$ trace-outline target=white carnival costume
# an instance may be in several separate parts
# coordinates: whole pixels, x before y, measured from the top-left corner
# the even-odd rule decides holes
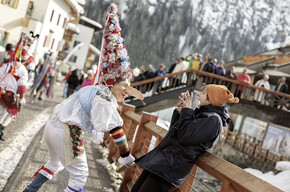
[[[2,63],[0,67],[0,77],[1,81],[0,83],[1,87],[0,110],[0,128],[1,130],[0,135],[0,139],[2,139],[3,133],[4,128],[10,123],[12,119],[16,119],[17,112],[19,111],[21,106],[25,103],[25,99],[24,97],[26,90],[26,86],[28,78],[28,74],[26,68],[20,62],[16,62],[15,65],[15,71],[13,72],[4,73],[8,70],[11,70],[12,65],[11,67],[8,63]]]
[[[110,87],[114,87],[115,82],[119,80],[124,81],[132,78],[132,72],[127,61],[128,57],[125,47],[121,41],[115,45],[110,47],[110,52],[108,52],[107,45],[112,41],[121,39],[117,13],[118,9],[116,5],[112,3],[108,9],[107,20],[110,27],[104,26],[104,35],[107,41],[104,46],[105,52],[102,56],[102,62],[101,62],[103,74],[101,81],[94,85],[84,87],[56,106],[52,115],[45,126],[44,139],[47,144],[50,157],[50,160],[36,172],[35,177],[31,184],[26,187],[25,192],[37,191],[42,185],[56,173],[64,168],[71,173],[67,188],[64,190],[67,192],[82,192],[88,176],[88,169],[85,150],[83,144],[83,132],[91,136],[92,139],[102,141],[105,132],[110,132],[112,138],[119,150],[120,156],[118,162],[125,165],[133,162],[134,158],[130,153],[126,137],[122,127],[123,121],[117,110],[118,103],[115,97],[111,92]],[[143,95],[135,89],[126,85],[126,92],[142,100],[144,99]],[[112,55],[114,51],[114,60],[108,60]],[[114,32],[110,31],[112,28],[116,29]],[[114,35],[115,39],[108,39]]]

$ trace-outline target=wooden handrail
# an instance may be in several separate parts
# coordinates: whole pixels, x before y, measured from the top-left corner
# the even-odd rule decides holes
[[[245,86],[252,89],[257,89],[268,93],[277,95],[285,98],[290,99],[290,94],[287,94],[276,91],[274,91],[263,88],[249,84],[238,82],[240,81],[230,79],[226,77],[215,74],[202,71],[194,69],[188,69],[183,71],[169,74],[162,76],[149,79],[137,82],[131,83],[131,86],[136,87],[142,85],[143,85],[157,81],[162,80],[163,80],[167,77],[168,78],[172,77],[186,73],[196,73],[196,74],[205,76],[210,77],[221,80],[236,84],[240,85]]]
[[[222,137],[225,142],[231,145],[235,148],[245,153],[246,153],[252,157],[253,157],[262,161],[264,161],[268,160],[268,161],[273,163],[273,164],[277,163],[280,159],[285,159],[285,158],[279,155],[271,153],[268,149],[265,149],[255,143],[252,142],[243,137],[236,134],[228,130],[224,132]],[[238,141],[242,141],[242,147],[240,147]],[[271,154],[272,158],[268,157],[269,154],[270,156]],[[264,153],[260,152],[263,151]]]
[[[176,191],[191,192],[194,179],[197,169],[197,167],[202,169],[217,179],[222,182],[222,187],[221,192],[270,192],[282,192],[281,190],[270,184],[260,179],[227,161],[220,158],[208,152],[206,152],[199,156],[194,167],[185,182],[177,189],[173,190]],[[137,118],[139,123],[138,128],[134,142],[131,138],[127,140],[131,143],[131,153],[136,159],[147,153],[149,149],[148,144],[152,137],[156,137],[155,147],[159,144],[168,131],[166,130],[156,124],[157,117],[147,113],[143,112],[141,117],[137,114],[132,114],[133,110],[132,106],[126,106],[124,103],[124,107],[120,107],[119,111],[124,120],[124,124],[129,125],[126,129],[131,133],[133,129],[135,134],[136,130],[136,126],[131,123]],[[137,178],[141,174],[140,168],[136,165],[123,171],[123,178],[120,190],[122,192],[129,192]],[[109,147],[109,160],[117,161],[118,154],[117,154],[115,145],[105,145]],[[107,134],[105,134],[105,143],[112,143],[111,137]],[[227,131],[227,137],[232,137],[235,135]]]

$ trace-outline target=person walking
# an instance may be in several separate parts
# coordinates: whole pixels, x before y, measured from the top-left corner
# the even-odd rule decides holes
[[[24,192],[34,192],[39,190],[43,184],[59,171],[65,168],[70,174],[68,185],[64,192],[82,192],[88,176],[88,168],[86,154],[83,142],[83,131],[96,141],[103,141],[104,132],[109,132],[119,151],[120,157],[117,161],[123,165],[131,164],[135,159],[130,153],[126,136],[123,130],[123,121],[117,110],[118,103],[123,102],[125,97],[128,95],[134,96],[142,100],[144,99],[143,95],[138,91],[129,85],[132,77],[132,71],[129,66],[127,51],[121,40],[118,46],[123,49],[115,49],[116,47],[111,47],[115,52],[111,53],[111,49],[107,49],[107,43],[111,41],[115,41],[121,38],[120,33],[119,18],[117,14],[118,6],[112,2],[108,9],[107,17],[108,21],[108,26],[113,26],[114,29],[118,29],[112,33],[108,27],[104,25],[106,42],[103,46],[106,57],[102,60],[101,65],[102,75],[100,81],[97,85],[86,86],[73,94],[68,98],[55,107],[53,113],[46,124],[44,132],[44,139],[48,148],[50,158],[44,166],[43,166],[35,173],[33,181],[24,189]],[[109,59],[114,55],[119,55],[114,59]]]

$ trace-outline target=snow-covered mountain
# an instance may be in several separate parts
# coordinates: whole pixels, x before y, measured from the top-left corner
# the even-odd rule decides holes
[[[86,16],[103,24],[106,10],[110,2],[114,2],[118,4],[120,9],[119,11],[122,34],[125,40],[124,44],[127,48],[130,57],[131,67],[144,65],[145,66],[151,63],[157,66],[160,62],[164,61],[167,67],[178,57],[185,56],[189,53],[197,52],[202,54],[209,53],[215,58],[227,61],[242,57],[245,55],[253,54],[283,46],[285,40],[290,34],[290,0],[166,0],[120,0],[116,1],[104,0],[88,0],[85,8],[86,12]],[[97,37],[96,46],[100,48],[101,31]]]

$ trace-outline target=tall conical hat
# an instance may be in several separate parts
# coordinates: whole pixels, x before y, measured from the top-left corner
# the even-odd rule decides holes
[[[115,3],[111,3],[108,9],[106,17],[106,22],[104,28],[103,36],[104,40],[102,47],[103,53],[101,56],[102,57],[100,63],[101,72],[100,82],[109,86],[112,86],[116,81],[121,80],[132,79],[133,75],[128,59],[129,59],[127,51],[125,45],[123,44],[124,40],[121,36],[121,28],[119,22],[118,7]],[[138,98],[142,100],[144,99],[143,95],[137,90],[130,86],[128,89],[129,94]]]

